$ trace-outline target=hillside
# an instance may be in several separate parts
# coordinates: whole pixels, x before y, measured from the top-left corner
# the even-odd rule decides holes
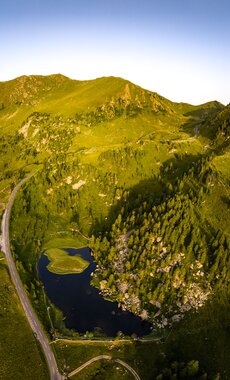
[[[53,75],[46,77],[39,76],[23,77],[0,84],[0,131],[1,177],[0,186],[2,211],[13,186],[28,173],[37,173],[19,193],[14,206],[11,224],[12,245],[19,272],[36,309],[48,330],[49,326],[41,288],[37,278],[36,264],[44,247],[61,248],[74,239],[76,247],[89,244],[92,249],[97,266],[92,282],[108,298],[118,301],[121,307],[149,320],[158,334],[171,337],[161,346],[167,358],[161,366],[170,366],[171,361],[187,362],[194,359],[198,360],[211,379],[218,371],[223,376],[230,376],[230,370],[227,358],[230,352],[229,339],[229,320],[224,317],[229,311],[229,269],[230,234],[229,217],[230,191],[229,106],[225,107],[216,101],[197,106],[181,103],[174,103],[155,93],[141,88],[121,78],[105,77],[87,81],[75,81],[61,75]],[[61,321],[60,313],[50,304],[52,316],[56,329],[69,334]],[[208,338],[211,343],[205,350],[201,347]],[[152,379],[157,373],[153,371],[146,380]],[[216,335],[219,330],[220,341],[216,342]],[[212,327],[209,332],[206,328],[208,322]],[[219,353],[213,349],[217,344]]]
[[[0,322],[1,326],[0,337],[0,351],[1,357],[0,374],[0,378],[5,380],[18,379],[38,379],[45,380],[47,379],[48,371],[39,347],[31,331],[28,323],[25,317],[17,296],[13,287],[3,255],[0,252],[0,276],[1,280],[0,289]]]

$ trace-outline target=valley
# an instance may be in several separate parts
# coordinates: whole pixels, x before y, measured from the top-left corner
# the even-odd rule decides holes
[[[30,177],[18,191],[13,205],[10,222],[10,244],[16,266],[26,293],[52,344],[60,373],[69,373],[93,357],[107,355],[126,362],[137,372],[142,380],[177,378],[226,379],[230,377],[229,357],[230,353],[229,337],[230,247],[229,207],[230,203],[230,108],[215,101],[198,106],[172,102],[157,94],[141,88],[121,78],[105,77],[90,81],[75,81],[61,75],[22,77],[0,84],[0,138],[1,170],[0,187],[2,216],[14,187],[25,178]],[[126,336],[119,330],[111,337],[94,329],[82,332],[65,327],[65,315],[46,297],[45,303],[43,285],[37,271],[39,259],[44,251],[48,256],[52,273],[61,276],[81,276],[89,264],[79,257],[66,255],[65,249],[77,249],[89,246],[95,262],[95,269],[91,277],[91,285],[98,289],[103,297],[118,304],[121,310],[131,313],[152,325],[153,329],[148,338],[162,338],[157,342],[138,339],[136,335]],[[77,375],[78,379],[112,379],[116,372],[114,364],[97,362]],[[38,350],[35,367],[44,361]],[[128,379],[133,377],[122,368],[122,378]],[[65,342],[53,340],[57,335],[66,338]],[[0,321],[7,317],[3,311]],[[11,369],[13,378],[15,369]]]

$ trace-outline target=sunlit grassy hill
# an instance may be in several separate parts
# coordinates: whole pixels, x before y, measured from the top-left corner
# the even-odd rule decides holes
[[[109,145],[135,143],[143,139],[158,140],[162,138],[166,140],[183,139],[196,135],[194,128],[210,115],[215,115],[223,106],[216,102],[212,102],[199,106],[193,106],[182,103],[174,103],[157,94],[143,89],[123,79],[114,77],[105,77],[88,81],[75,81],[59,74],[45,77],[41,76],[25,76],[6,82],[0,83],[0,127],[3,141],[8,134],[15,142],[24,137],[22,145],[17,143],[21,153],[26,155],[29,160],[28,149],[42,161],[45,157],[40,158],[43,152],[46,157],[50,149],[53,153],[59,145],[59,152],[67,149],[76,151],[84,148],[89,149],[97,147],[97,152],[107,149]]]
[[[7,82],[0,82],[0,125],[1,151],[2,155],[1,166],[2,177],[1,188],[5,189],[17,176],[20,170],[27,171],[34,170],[34,165],[43,165],[45,160],[64,155],[68,164],[79,159],[83,165],[93,165],[106,171],[110,170],[120,177],[121,183],[131,186],[140,180],[139,175],[132,173],[138,169],[131,155],[142,155],[142,178],[158,173],[162,163],[176,156],[200,153],[214,142],[217,132],[228,118],[228,108],[215,101],[196,106],[183,103],[174,103],[155,93],[144,89],[121,78],[111,77],[104,77],[93,80],[83,81],[72,80],[59,74],[47,76],[23,76]],[[117,166],[105,157],[116,155],[122,157],[124,148],[132,150],[129,160],[130,167],[127,167],[127,160],[123,159],[123,164]]]
[[[42,352],[32,333],[31,329],[27,321],[12,284],[7,265],[2,253],[0,251],[0,323],[1,327],[0,332],[0,353],[1,357],[0,372],[0,378],[5,380],[20,379],[37,379],[46,380],[49,375],[46,366]]]
[[[2,160],[0,165],[2,174],[1,188],[3,192],[2,196],[7,198],[8,187],[21,171],[32,171],[48,160],[61,161],[57,158],[63,154],[67,165],[71,166],[73,162],[80,159],[83,172],[86,165],[92,165],[103,173],[110,172],[117,177],[117,184],[129,186],[136,184],[142,179],[157,174],[163,162],[183,154],[186,163],[186,155],[201,153],[206,145],[210,145],[210,127],[218,125],[215,121],[227,112],[223,105],[215,101],[198,106],[194,106],[183,103],[174,103],[157,94],[144,89],[121,78],[111,77],[105,77],[87,81],[77,81],[57,74],[49,76],[25,76],[6,82],[0,82],[0,131]],[[122,164],[116,163],[113,157],[118,156],[122,160]],[[140,171],[139,164],[143,166]]]
[[[23,76],[7,82],[0,82],[1,100],[1,107],[4,108],[15,104],[28,106],[32,104],[35,105],[40,103],[44,106],[44,101],[49,100],[50,102],[47,106],[48,111],[59,112],[60,109],[55,108],[59,101],[63,100],[62,107],[62,112],[68,110],[68,106],[72,106],[71,113],[74,112],[74,107],[78,110],[86,110],[87,107],[94,107],[102,104],[109,100],[116,99],[120,96],[120,101],[127,102],[132,100],[140,103],[147,102],[146,94],[154,96],[154,94],[139,87],[121,78],[111,77],[104,77],[94,80],[82,81],[72,80],[59,74],[48,76]],[[167,105],[174,104],[159,96]]]
[[[46,112],[59,115],[72,116],[80,112],[88,113],[102,107],[101,111],[107,112],[107,118],[111,120],[119,107],[129,115],[133,116],[137,113],[148,111],[155,113],[162,113],[174,116],[185,115],[190,116],[189,113],[196,112],[199,118],[203,112],[207,116],[210,111],[217,110],[222,106],[218,103],[212,102],[199,106],[193,106],[182,103],[174,103],[157,94],[141,88],[121,78],[113,77],[105,77],[94,80],[82,81],[72,80],[59,74],[47,76],[23,76],[7,82],[0,82],[0,94],[1,126],[6,125],[10,125],[16,127],[15,123],[19,123],[32,112]]]

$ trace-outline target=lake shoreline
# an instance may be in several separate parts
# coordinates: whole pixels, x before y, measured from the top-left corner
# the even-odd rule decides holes
[[[120,334],[122,336],[129,336],[134,335],[140,337],[151,333],[151,326],[149,322],[141,320],[142,319],[130,312],[122,311],[118,306],[117,302],[104,299],[99,290],[90,284],[92,275],[96,268],[90,249],[86,247],[82,249],[65,248],[71,257],[80,254],[82,258],[90,263],[88,267],[82,272],[78,274],[54,274],[47,269],[49,258],[42,254],[38,264],[38,274],[39,278],[43,283],[46,294],[50,300],[63,314],[65,318],[65,325],[68,329],[72,329],[81,334],[89,333],[97,336],[114,337]]]

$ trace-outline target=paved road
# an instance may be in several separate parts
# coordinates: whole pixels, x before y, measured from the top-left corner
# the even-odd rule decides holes
[[[68,377],[71,377],[75,375],[81,371],[86,367],[97,361],[104,359],[107,360],[111,360],[112,358],[111,356],[105,355],[101,355],[96,357],[95,357],[86,362],[82,365],[68,374]]]
[[[50,346],[49,342],[35,313],[25,292],[16,269],[14,261],[12,257],[10,249],[9,234],[9,226],[10,214],[13,203],[17,192],[24,182],[28,180],[31,176],[22,180],[15,188],[12,193],[8,204],[6,208],[3,216],[2,225],[2,249],[6,256],[13,283],[14,283],[17,292],[29,323],[37,339],[40,343],[44,352],[49,369],[50,373],[50,380],[62,380],[63,376],[59,373],[54,355]]]
[[[134,369],[125,362],[119,359],[112,359],[112,356],[105,355],[101,355],[91,359],[79,367],[68,374],[68,378],[69,378],[75,375],[81,371],[88,366],[97,361],[105,359],[106,360],[112,360],[117,363],[118,363],[130,371],[136,380],[141,380],[139,376]]]
[[[125,362],[119,359],[117,359],[113,360],[123,366],[131,372],[136,380],[141,380],[139,376],[133,368]]]
[[[36,315],[25,292],[17,271],[15,265],[14,261],[12,257],[10,249],[9,234],[9,226],[10,214],[11,210],[16,194],[19,189],[31,176],[22,180],[14,189],[12,193],[8,204],[6,208],[3,216],[2,225],[2,251],[5,253],[11,275],[12,279],[29,323],[37,339],[40,343],[44,352],[49,369],[50,373],[50,380],[63,380],[64,378],[59,372],[57,366],[56,361],[48,340]],[[70,373],[69,372],[68,377],[72,377],[94,362],[103,359],[108,360],[112,360],[112,357],[107,355],[101,355],[91,359]],[[119,359],[114,359],[114,362],[118,363],[123,366],[131,372],[136,380],[141,380],[139,376],[133,368],[123,361]]]
[[[54,341],[50,342],[53,344],[59,341],[73,344],[75,343],[79,344],[78,343],[92,344],[95,343],[95,344],[100,343],[104,343],[121,342],[119,343],[126,342],[133,342],[135,341],[143,343],[148,342],[160,342],[162,339],[162,337],[154,337],[156,338],[148,337],[142,338],[142,337],[134,339],[130,338],[122,338],[118,340],[116,338],[110,339],[98,339],[96,338],[92,339],[86,338],[78,339],[69,337],[71,338],[64,337],[66,338],[56,336]]]

